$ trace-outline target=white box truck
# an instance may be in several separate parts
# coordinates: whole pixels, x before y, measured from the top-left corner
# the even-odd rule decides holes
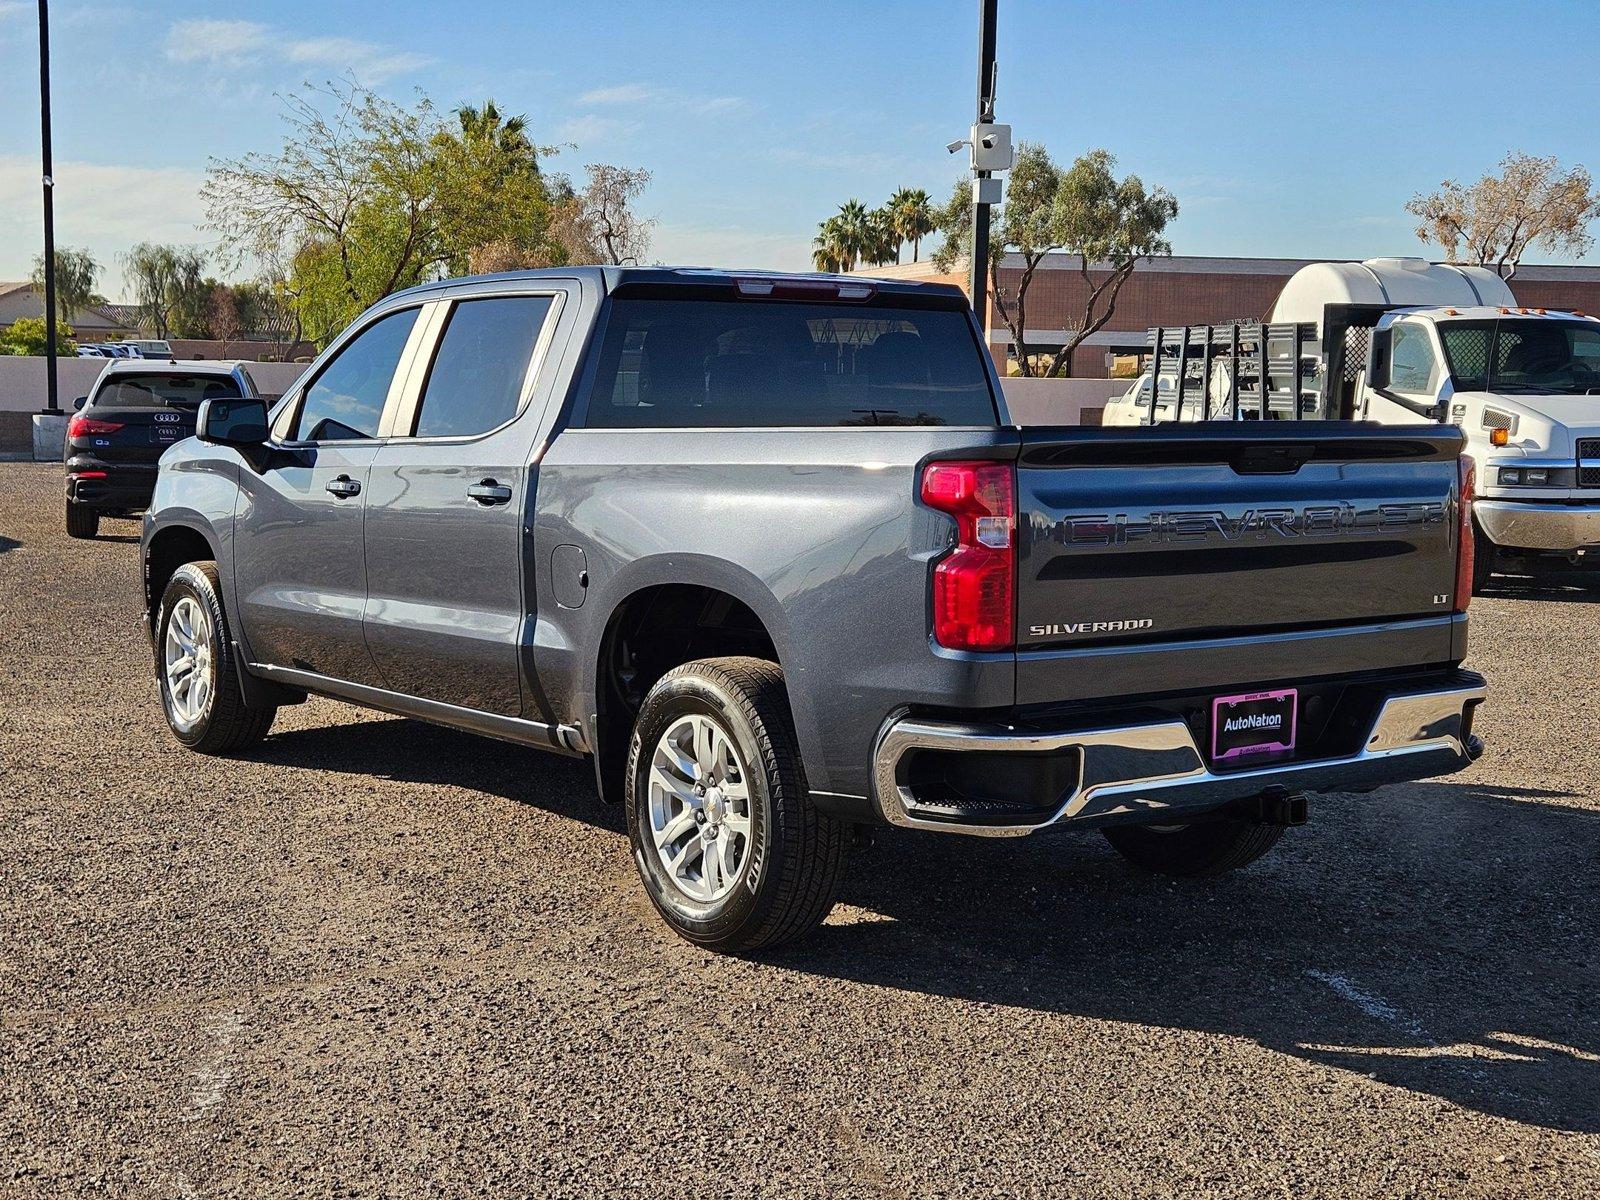
[[[1148,338],[1156,385],[1153,403],[1149,370],[1106,409],[1105,424],[1121,425],[1215,419],[1366,420],[1388,425],[1447,422],[1462,428],[1476,473],[1477,588],[1495,571],[1582,570],[1586,582],[1600,581],[1600,519],[1600,320],[1584,313],[1521,307],[1504,280],[1485,268],[1386,258],[1310,264],[1288,280],[1266,321],[1152,330]]]

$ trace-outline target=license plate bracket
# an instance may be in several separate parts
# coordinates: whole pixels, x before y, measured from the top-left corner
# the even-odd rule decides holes
[[[1213,700],[1212,717],[1211,756],[1213,763],[1231,766],[1240,765],[1242,760],[1260,757],[1281,757],[1293,753],[1296,744],[1298,697],[1298,688],[1277,689],[1217,697]]]

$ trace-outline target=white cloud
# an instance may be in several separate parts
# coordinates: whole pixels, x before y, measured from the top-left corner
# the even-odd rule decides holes
[[[23,2],[23,0],[0,0],[0,21],[14,17],[20,17],[25,11],[32,10],[34,6]]]
[[[175,22],[168,31],[165,48],[166,55],[175,61],[183,62],[236,63],[240,56],[254,53],[268,46],[271,41],[270,31],[265,25],[245,20],[194,19]]]
[[[637,83],[621,85],[593,90],[582,94],[578,99],[579,104],[623,104],[644,102],[655,94],[649,89]]]
[[[230,64],[236,68],[271,57],[300,65],[314,65],[352,74],[364,83],[378,83],[403,72],[418,69],[432,61],[429,57],[353,38],[330,36],[295,39],[262,24],[245,20],[194,19],[177,21],[169,28],[164,51],[173,61]]]
[[[290,43],[286,48],[287,58],[296,63],[321,65],[351,71],[364,83],[377,83],[401,73],[418,69],[432,61],[426,56],[392,49],[354,39],[335,37],[301,39]]]
[[[202,171],[179,168],[153,168],[57,160],[54,175],[57,244],[91,249],[104,269],[100,289],[115,298],[123,291],[118,255],[139,241],[197,244],[210,240],[198,227],[205,215],[199,192],[204,176]],[[22,155],[0,155],[0,211],[19,215],[22,219],[0,223],[0,279],[26,278],[42,240],[42,226],[37,159]]]
[[[601,141],[611,138],[624,137],[637,132],[640,127],[638,122],[594,114],[584,114],[569,119],[559,124],[554,131],[559,142],[575,143],[581,150],[586,142]]]
[[[707,96],[688,93],[672,88],[653,88],[637,82],[632,82],[591,90],[578,96],[579,105],[618,106],[650,103],[658,108],[681,110],[703,115],[731,112],[746,107],[747,103],[743,98],[734,96]]]
[[[768,233],[733,227],[714,228],[660,224],[653,231],[651,257],[659,262],[674,265],[797,271],[812,269],[810,241],[792,235]]]

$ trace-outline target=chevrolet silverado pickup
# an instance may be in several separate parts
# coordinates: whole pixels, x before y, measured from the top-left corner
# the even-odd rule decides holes
[[[147,614],[161,703],[174,738],[200,753],[232,753],[266,736],[277,708],[314,694],[592,760],[600,798],[623,804],[634,861],[653,905],[679,935],[719,950],[754,950],[805,934],[830,911],[849,834],[873,823],[981,837],[1097,829],[1135,866],[1176,875],[1212,874],[1252,862],[1306,814],[1308,793],[1353,793],[1464,768],[1483,748],[1471,729],[1484,681],[1463,669],[1472,566],[1471,479],[1457,428],[1339,421],[1173,423],[1146,428],[1020,427],[1012,422],[974,316],[958,289],[920,283],[661,268],[578,268],[440,281],[388,297],[358,319],[273,407],[247,396],[203,404],[194,437],[165,450],[141,543]]]

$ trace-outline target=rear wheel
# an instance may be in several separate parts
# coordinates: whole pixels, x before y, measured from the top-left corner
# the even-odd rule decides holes
[[[200,753],[219,754],[239,750],[263,739],[275,718],[276,706],[253,707],[245,703],[239,676],[240,665],[233,648],[221,602],[218,572],[213,562],[196,562],[178,567],[165,589],[157,615],[155,651],[159,688],[169,728],[180,743]]]
[[[99,514],[97,510],[68,500],[66,504],[65,524],[68,536],[77,539],[91,539],[96,537],[98,532]]]
[[[844,846],[844,826],[816,809],[809,799],[780,667],[756,658],[730,657],[694,661],[670,671],[651,690],[642,706],[631,741],[624,799],[634,860],[653,904],[669,925],[684,939],[719,951],[738,952],[771,947],[803,935],[819,925],[833,905]]]
[[[1189,825],[1161,826],[1112,826],[1102,833],[1117,852],[1134,865],[1157,874],[1184,877],[1214,876],[1245,866],[1264,855],[1282,837],[1283,827],[1244,821],[1232,817]]]

